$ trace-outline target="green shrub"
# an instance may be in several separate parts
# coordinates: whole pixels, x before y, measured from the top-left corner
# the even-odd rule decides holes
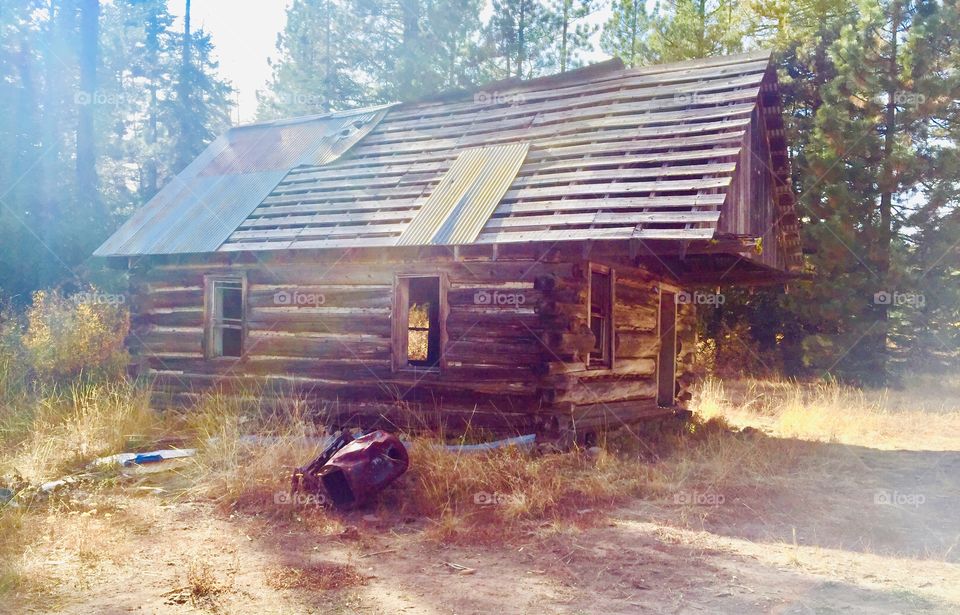
[[[115,378],[123,375],[129,358],[124,346],[124,340],[129,330],[129,314],[121,296],[103,294],[92,288],[86,292],[67,297],[58,292],[38,291],[33,295],[33,302],[26,314],[26,329],[22,338],[23,353],[27,363],[38,380],[49,382],[65,382],[81,376],[96,380]]]

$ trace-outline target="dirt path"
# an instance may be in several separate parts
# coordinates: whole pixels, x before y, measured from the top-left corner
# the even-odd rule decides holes
[[[43,608],[15,608],[10,612],[117,613],[370,613],[449,614],[498,613],[957,613],[960,603],[960,453],[882,450],[812,442],[808,453],[824,471],[745,489],[697,505],[694,493],[685,500],[634,500],[591,528],[536,528],[529,537],[504,543],[492,540],[480,545],[443,545],[425,538],[426,521],[353,515],[335,523],[312,514],[282,521],[217,513],[209,503],[171,500],[161,495],[118,495],[95,510],[74,514],[69,519],[47,518],[48,525],[75,523],[82,549],[53,542],[38,549],[35,560],[54,579]]]

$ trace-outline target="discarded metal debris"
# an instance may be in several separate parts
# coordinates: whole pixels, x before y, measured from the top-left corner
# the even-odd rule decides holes
[[[362,503],[383,489],[407,470],[409,466],[409,458],[405,445],[395,436],[383,431],[375,431],[355,439],[348,430],[343,430],[318,457],[309,464],[296,470],[291,479],[291,490],[313,492],[323,491],[338,508],[350,509]]]
[[[295,470],[291,478],[291,493],[302,491],[314,493],[321,490],[321,484],[318,474],[322,468],[337,452],[354,439],[349,429],[344,429],[331,441],[315,459],[308,464]]]
[[[402,442],[395,436],[383,431],[375,431],[351,442],[336,452],[320,471],[319,475],[326,491],[337,507],[350,508],[363,502],[383,489],[406,471],[409,465],[408,453]]]

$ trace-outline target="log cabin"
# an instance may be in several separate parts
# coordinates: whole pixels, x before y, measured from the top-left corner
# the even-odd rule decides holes
[[[776,73],[768,52],[627,69],[616,59],[543,79],[508,80],[410,102],[234,127],[217,139],[94,252],[129,272],[132,325],[129,344],[137,372],[153,381],[158,404],[187,404],[211,390],[299,400],[327,424],[513,431],[538,430],[580,434],[681,410],[689,398],[696,343],[695,308],[721,285],[783,284],[800,270],[800,245]]]

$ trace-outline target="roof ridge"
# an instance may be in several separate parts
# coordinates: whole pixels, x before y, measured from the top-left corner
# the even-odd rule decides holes
[[[260,121],[238,124],[227,129],[227,132],[240,129],[275,127],[291,125],[335,118],[342,118],[369,113],[374,113],[378,111],[398,105],[398,102],[390,102],[381,104],[327,112],[323,113]]]

